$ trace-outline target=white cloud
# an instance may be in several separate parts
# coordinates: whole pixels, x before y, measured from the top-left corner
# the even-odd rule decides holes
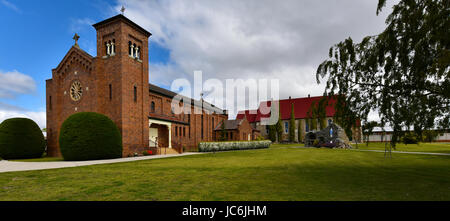
[[[45,128],[46,126],[46,113],[45,111],[39,112],[19,111],[14,111],[0,110],[0,123],[7,119],[12,118],[20,117],[23,118],[27,118],[31,119],[36,122],[39,126],[41,128]]]
[[[70,31],[73,32],[78,32],[82,30],[86,27],[88,27],[94,24],[95,23],[92,19],[86,18],[79,18],[77,19],[72,19],[70,27]]]
[[[199,0],[193,1],[171,0],[160,1],[120,0],[115,8],[118,12],[123,4],[126,8],[125,15],[152,33],[150,43],[156,43],[170,50],[170,62],[166,65],[150,65],[150,79],[152,83],[168,85],[176,78],[185,77],[192,81],[194,70],[203,70],[203,80],[214,78],[221,79],[225,85],[225,79],[280,79],[280,98],[322,95],[325,85],[317,85],[315,77],[316,68],[328,55],[328,48],[350,36],[356,41],[360,41],[363,37],[381,32],[385,28],[384,20],[389,12],[390,4],[380,16],[376,16],[377,1],[343,0],[318,1],[314,0],[285,0],[281,1],[265,0],[240,0],[218,1]]]
[[[22,12],[17,6],[10,2],[5,0],[0,0],[0,4],[1,3],[5,6],[17,12],[18,13],[22,13]]]
[[[17,96],[19,94],[27,94],[34,93],[36,89],[36,83],[33,79],[33,78],[25,74],[21,73],[16,70],[15,70],[11,72],[4,72],[0,71],[0,98],[13,98]]]

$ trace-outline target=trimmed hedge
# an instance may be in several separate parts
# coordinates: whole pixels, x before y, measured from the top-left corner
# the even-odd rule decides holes
[[[106,116],[98,113],[90,112],[80,112],[72,115],[63,122],[60,132],[59,141],[61,153],[64,159],[68,161],[83,160],[114,159],[122,157],[122,138],[119,130],[113,121]]]
[[[46,143],[42,132],[38,125],[32,120],[27,118],[12,118],[3,121],[0,125],[0,157],[4,159],[23,159],[38,158],[42,157],[46,147]]]
[[[269,148],[269,147],[272,142],[269,140],[265,140],[261,141],[245,141],[213,142],[203,142],[199,143],[198,147],[198,151],[201,152],[215,152],[222,151],[237,150],[256,149]]]

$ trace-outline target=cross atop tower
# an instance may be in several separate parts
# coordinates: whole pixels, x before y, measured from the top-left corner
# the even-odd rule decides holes
[[[125,8],[126,7],[122,6],[121,10],[120,10],[123,16],[125,9]]]
[[[81,36],[76,35],[78,34],[76,32],[73,38],[75,40],[75,44],[74,45],[78,47],[78,43],[77,43],[80,37]]]

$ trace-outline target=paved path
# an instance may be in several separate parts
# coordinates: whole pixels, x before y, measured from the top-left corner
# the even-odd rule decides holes
[[[156,155],[147,156],[139,157],[131,157],[125,158],[104,160],[82,161],[68,161],[46,162],[28,162],[6,161],[7,160],[0,161],[0,173],[7,172],[23,171],[40,170],[61,168],[74,167],[93,165],[104,164],[127,162],[144,160],[164,158],[174,157],[178,157],[192,155],[203,154],[201,153],[187,152],[189,153],[178,154]]]
[[[450,156],[450,154],[448,153],[438,153],[422,152],[415,152],[399,151],[390,151],[393,153],[397,153],[414,154],[431,155],[437,155],[446,156]],[[379,152],[383,153],[386,151],[382,150],[365,150],[355,149],[351,149],[354,150],[358,151],[375,152]]]

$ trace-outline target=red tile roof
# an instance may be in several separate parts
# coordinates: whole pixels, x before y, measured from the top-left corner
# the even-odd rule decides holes
[[[255,122],[257,115],[257,110],[246,110],[244,111],[239,111],[237,115],[236,119],[243,119],[244,117],[244,115],[247,119],[249,123],[251,123]]]
[[[303,119],[308,117],[307,114],[313,102],[318,103],[323,96],[319,96],[315,97],[299,98],[292,99],[288,99],[280,100],[279,102],[281,110],[281,120],[288,120],[290,119],[292,104],[294,104],[294,111],[296,119]],[[261,121],[261,117],[266,118],[270,118],[270,113],[271,101],[265,101],[261,102],[259,107],[256,111],[254,110],[251,112],[250,110],[240,111],[235,119],[242,119],[245,115],[250,123],[259,122]],[[326,108],[326,117],[334,117],[335,113],[334,105],[336,101],[335,99],[331,98],[327,107]]]

